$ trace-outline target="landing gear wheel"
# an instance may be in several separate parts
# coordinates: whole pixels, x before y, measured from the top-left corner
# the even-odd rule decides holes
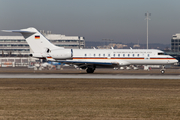
[[[94,69],[92,68],[87,68],[86,72],[89,73],[93,73],[94,71]]]
[[[165,72],[165,70],[161,70],[161,73],[164,74]]]

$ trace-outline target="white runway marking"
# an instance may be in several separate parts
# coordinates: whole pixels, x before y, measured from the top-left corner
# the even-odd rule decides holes
[[[114,74],[0,74],[0,78],[83,78],[100,79],[180,79],[180,75],[130,75]]]

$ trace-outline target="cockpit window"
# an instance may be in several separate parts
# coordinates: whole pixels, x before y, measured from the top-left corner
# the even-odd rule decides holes
[[[165,55],[165,53],[158,53],[158,55]]]

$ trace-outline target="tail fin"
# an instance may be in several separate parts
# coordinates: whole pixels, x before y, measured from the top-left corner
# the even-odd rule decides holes
[[[38,53],[47,52],[45,51],[50,50],[58,48],[65,49],[62,47],[58,47],[51,43],[36,29],[31,27],[31,28],[16,30],[4,30],[2,31],[8,32],[12,32],[21,33],[24,37],[32,50],[34,53]]]

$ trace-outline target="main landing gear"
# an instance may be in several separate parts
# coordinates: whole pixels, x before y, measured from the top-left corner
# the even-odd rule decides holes
[[[162,75],[163,74],[165,73],[165,68],[163,64],[161,71],[160,69]]]
[[[93,73],[95,69],[96,68],[88,67],[86,70],[87,73]]]

